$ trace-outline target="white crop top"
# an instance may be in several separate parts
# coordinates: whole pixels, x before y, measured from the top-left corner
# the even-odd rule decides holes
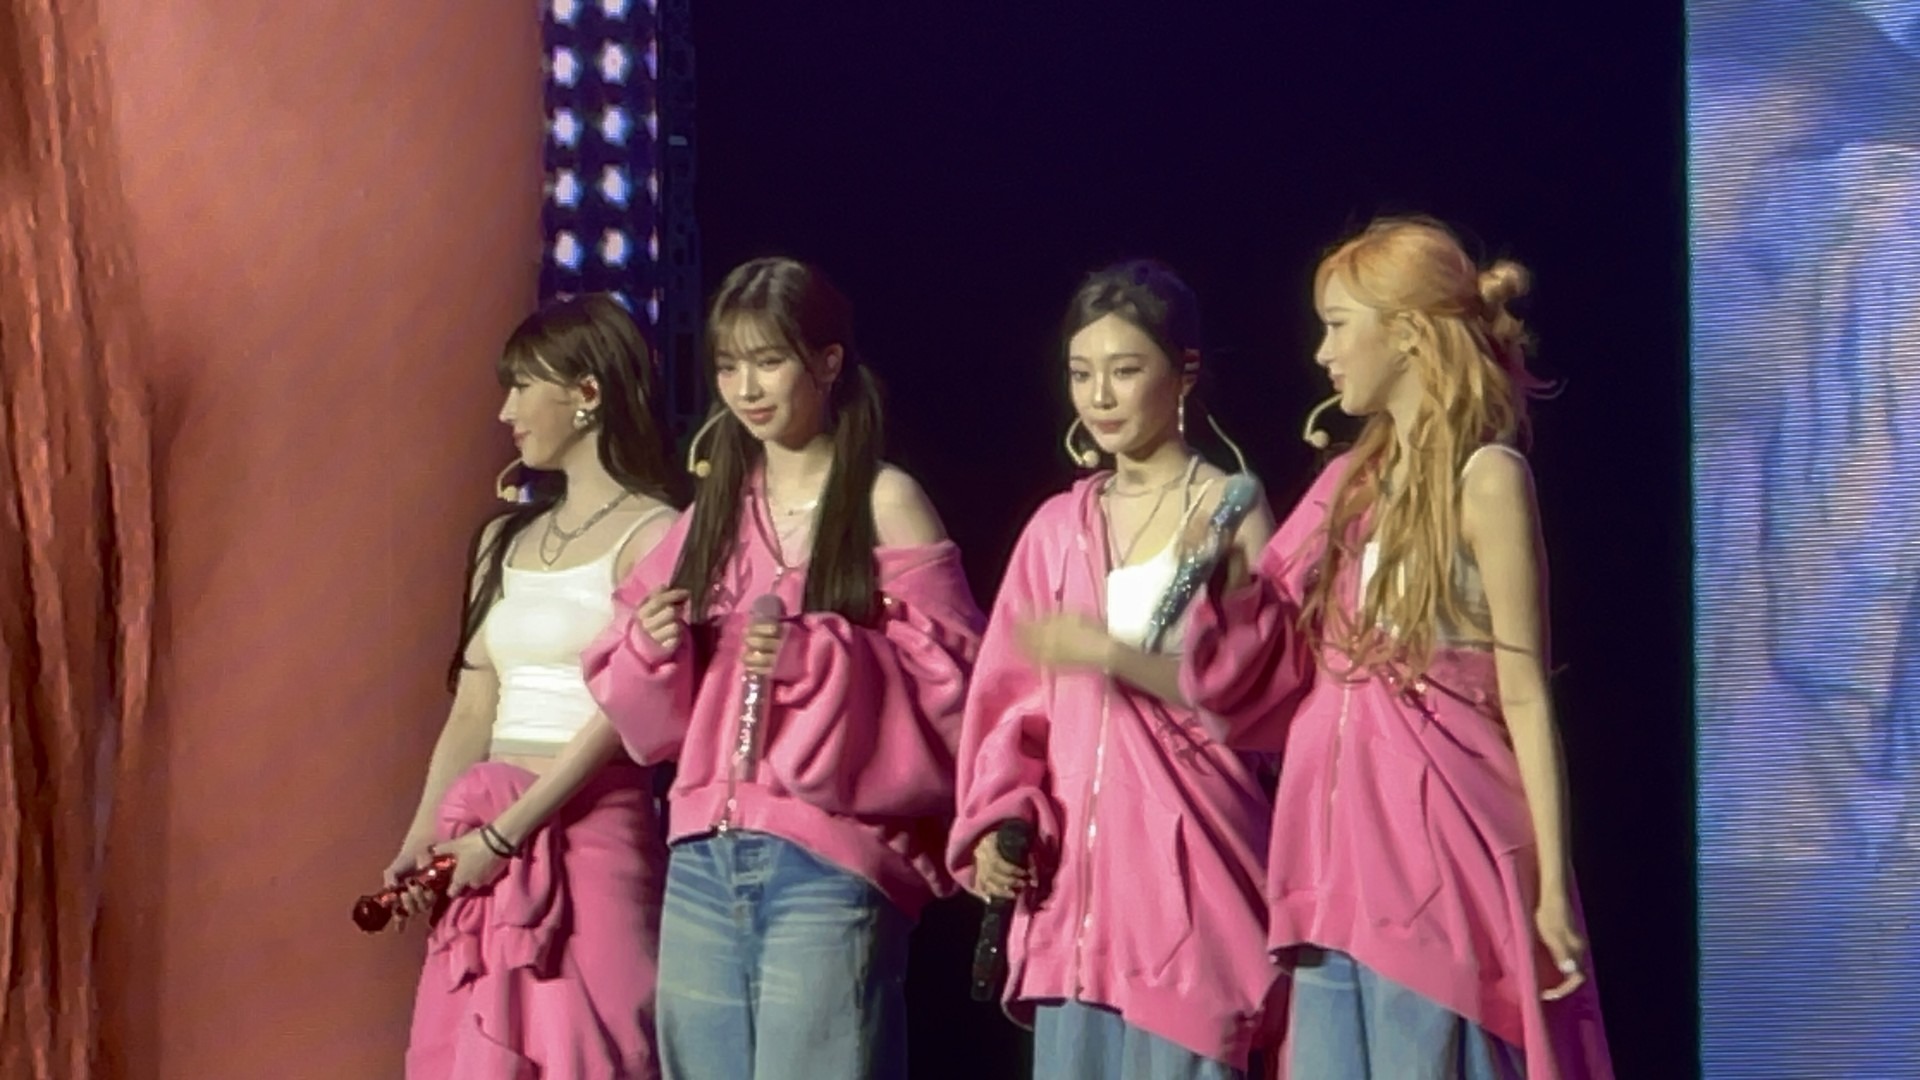
[[[1187,519],[1198,504],[1192,484],[1199,462],[1196,457],[1183,484],[1182,526],[1159,552],[1146,561],[1129,566],[1116,566],[1108,572],[1106,584],[1107,631],[1114,639],[1136,648],[1143,647],[1154,611],[1173,582],[1179,567],[1179,540]],[[1169,651],[1177,651],[1185,636],[1187,617],[1184,613],[1164,638]],[[1210,483],[1199,488],[1203,494]]]
[[[585,682],[580,656],[612,620],[616,556],[640,527],[669,510],[664,508],[637,521],[606,553],[588,563],[560,570],[542,571],[505,567],[501,595],[489,612],[482,629],[484,647],[499,681],[498,703],[491,735],[494,744],[535,744],[556,749],[570,740],[599,709]]]
[[[1453,571],[1457,593],[1464,611],[1483,619],[1487,618],[1484,584],[1476,563],[1463,547],[1455,557]],[[1378,567],[1380,555],[1379,541],[1371,539],[1363,549],[1359,590],[1363,597]],[[1465,643],[1484,638],[1485,634],[1468,628],[1446,625],[1443,619],[1439,635],[1441,641],[1453,643]],[[1500,450],[1525,461],[1520,451],[1504,444],[1493,443],[1482,446],[1473,453],[1461,467],[1463,477],[1480,455],[1488,450]]]

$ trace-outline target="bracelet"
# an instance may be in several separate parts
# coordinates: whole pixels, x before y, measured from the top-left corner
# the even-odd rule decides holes
[[[517,848],[508,842],[492,823],[481,826],[480,832],[483,842],[492,853],[501,858],[511,858],[517,854]]]

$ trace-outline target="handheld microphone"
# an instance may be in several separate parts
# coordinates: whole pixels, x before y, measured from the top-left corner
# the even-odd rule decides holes
[[[446,898],[456,861],[452,854],[438,854],[429,864],[402,877],[398,885],[360,898],[353,908],[353,920],[363,932],[371,934],[383,930],[395,916],[403,911],[402,898],[412,886],[423,887],[433,899],[432,918],[436,918]]]
[[[1158,651],[1165,635],[1176,624],[1202,585],[1211,577],[1225,552],[1228,538],[1252,510],[1259,499],[1259,484],[1248,474],[1243,472],[1227,477],[1220,501],[1210,516],[1206,543],[1197,549],[1184,554],[1174,576],[1151,616],[1142,645],[1149,653]]]
[[[736,774],[748,772],[757,758],[760,742],[760,730],[766,714],[768,691],[768,677],[747,670],[742,677],[742,697],[735,751]],[[750,609],[751,623],[780,620],[785,614],[784,604],[776,595],[768,594],[755,599]]]
[[[986,1002],[999,997],[1007,974],[1006,946],[1015,899],[1011,898],[996,898],[989,901],[982,919],[972,962],[972,996],[975,1001]],[[1023,819],[1007,819],[995,831],[995,846],[1002,859],[1022,868],[1027,867],[1034,827]]]

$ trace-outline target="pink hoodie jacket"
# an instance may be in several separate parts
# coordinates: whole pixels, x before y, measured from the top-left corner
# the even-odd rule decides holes
[[[1544,1003],[1539,993],[1561,980],[1532,927],[1538,892],[1537,853],[1518,763],[1502,721],[1492,652],[1483,649],[1437,648],[1428,674],[1412,682],[1388,672],[1346,674],[1345,658],[1328,649],[1317,666],[1296,627],[1300,605],[1326,543],[1329,502],[1350,461],[1343,455],[1327,468],[1264,550],[1254,585],[1195,605],[1181,679],[1187,698],[1223,719],[1221,734],[1239,746],[1284,746],[1269,865],[1270,947],[1279,951],[1305,942],[1340,951],[1524,1049],[1529,1080],[1612,1077],[1594,980],[1561,1002]],[[1350,611],[1357,597],[1358,573],[1349,560],[1335,591]]]
[[[742,643],[752,600],[770,592],[792,613],[802,610],[804,567],[781,574],[768,542],[763,502],[751,494],[742,509],[739,542],[708,605],[709,624],[693,628],[670,653],[631,620],[643,597],[670,580],[694,515],[686,512],[616,591],[613,623],[583,657],[589,687],[634,759],[646,765],[678,757],[679,772],[671,794],[670,838],[675,841],[730,828],[774,834],[867,879],[911,917],[931,898],[954,891],[940,859],[953,810],[954,759],[968,674],[977,650],[982,617],[970,593],[955,544],[875,549],[884,606],[876,627],[855,626],[839,614],[808,612],[788,617],[755,771],[735,781],[732,756],[742,697]],[[696,653],[695,637],[712,643]]]
[[[1265,953],[1261,881],[1271,805],[1250,764],[1209,736],[1191,711],[1172,707],[1096,673],[1044,673],[1016,651],[1013,624],[1022,617],[1067,611],[1105,622],[1108,557],[1096,477],[1047,502],[1034,515],[1012,555],[982,647],[968,699],[960,753],[959,813],[947,855],[956,877],[970,881],[976,842],[1009,817],[1034,823],[1042,893],[1019,906],[1010,932],[1008,1011],[1029,1023],[1035,1001],[1072,999],[1117,1009],[1129,1023],[1206,1056],[1244,1069],[1279,972]]]

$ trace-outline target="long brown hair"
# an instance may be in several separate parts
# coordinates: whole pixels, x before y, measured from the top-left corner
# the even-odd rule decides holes
[[[1527,292],[1531,279],[1522,265],[1503,259],[1481,271],[1449,228],[1425,217],[1379,219],[1326,255],[1316,272],[1316,296],[1333,277],[1386,322],[1403,321],[1414,343],[1406,361],[1424,391],[1408,437],[1404,491],[1383,500],[1383,483],[1399,464],[1403,449],[1387,412],[1373,414],[1361,431],[1332,500],[1325,547],[1302,608],[1302,626],[1316,642],[1333,645],[1361,668],[1395,662],[1418,674],[1427,669],[1440,622],[1492,636],[1485,614],[1465,604],[1453,572],[1461,545],[1459,506],[1461,471],[1472,453],[1488,443],[1523,445],[1530,436],[1527,400],[1550,388],[1525,366],[1532,339],[1507,305]],[[1368,525],[1379,544],[1379,564],[1354,617],[1334,601],[1344,573],[1357,565]]]
[[[872,491],[880,467],[883,439],[880,387],[855,347],[851,304],[819,269],[788,257],[754,259],[730,271],[711,302],[706,333],[709,366],[716,367],[720,338],[738,318],[753,319],[813,370],[826,350],[838,345],[843,355],[840,371],[827,388],[826,428],[833,440],[833,461],[824,490],[807,573],[803,605],[807,611],[836,612],[857,623],[870,624],[877,614],[878,583],[873,553],[879,539],[872,511]],[[671,585],[693,596],[693,610],[704,619],[707,604],[734,549],[750,472],[765,453],[762,446],[720,401],[709,418],[708,473],[700,483],[687,536]]]
[[[688,482],[673,464],[666,433],[657,413],[663,383],[645,339],[624,306],[607,294],[590,294],[549,304],[523,321],[509,338],[498,359],[495,372],[503,389],[529,379],[574,387],[590,377],[599,384],[601,404],[595,411],[600,463],[623,489],[650,496],[677,508],[686,505]],[[506,558],[515,537],[540,515],[554,508],[566,492],[563,473],[522,468],[528,499],[488,522],[473,538],[468,566],[478,569],[478,584],[468,590],[462,614],[460,638],[449,668],[450,689],[467,667],[466,653],[502,590]]]

